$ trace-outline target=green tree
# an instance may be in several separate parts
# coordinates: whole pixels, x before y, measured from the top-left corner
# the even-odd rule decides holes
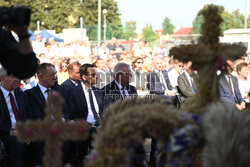
[[[162,22],[162,27],[165,35],[166,34],[172,34],[174,31],[175,27],[171,22],[171,20],[167,17],[165,17],[163,23]]]
[[[237,28],[243,28],[244,26],[244,20],[245,18],[243,14],[242,15],[238,9],[233,11],[234,12],[230,13],[227,10],[226,12],[223,6],[220,7],[221,11],[221,15],[223,19],[223,22],[221,26],[221,31],[223,32],[228,29]],[[201,15],[199,14],[201,10],[202,10],[206,9],[208,5],[205,5],[204,8],[199,11],[195,18],[193,22],[194,32],[196,33],[200,33],[200,27],[203,22],[203,19]],[[250,16],[248,16],[247,26],[249,29],[250,25]]]
[[[97,29],[98,7],[98,0],[85,0],[80,4],[79,0],[20,0],[13,0],[9,1],[0,1],[0,6],[8,6],[20,4],[31,7],[32,11],[30,26],[30,30],[36,30],[37,24],[38,19],[41,23],[41,29],[54,29],[59,33],[63,28],[78,27],[80,23],[79,18],[82,17],[84,18],[84,25],[91,40],[95,40],[97,35]],[[121,21],[119,17],[120,15],[118,11],[118,6],[116,1],[112,0],[102,0],[102,9],[107,9],[107,15],[106,13],[107,23],[108,27],[112,33],[109,33],[113,36],[120,37],[122,36],[122,28]]]
[[[84,18],[84,26],[85,26],[87,30],[87,34],[91,35],[89,36],[90,40],[96,40],[97,36],[98,13],[98,0],[84,0],[82,4],[80,4],[79,8],[79,12],[78,14]],[[116,1],[112,0],[102,0],[102,9],[106,9],[107,11],[106,15],[107,31],[107,37],[110,38],[113,36],[120,38],[122,35],[122,28],[120,16],[119,9]],[[102,13],[102,26],[103,24],[103,15]],[[95,32],[97,33],[92,33]]]
[[[201,25],[203,22],[203,17],[200,15],[196,15],[196,17],[193,22],[193,32],[197,34],[199,34],[200,33]]]
[[[125,24],[124,30],[124,34],[123,38],[127,40],[130,40],[128,39],[136,37],[136,21],[127,21]]]
[[[152,26],[153,25],[148,26],[147,24],[147,26],[143,28],[142,39],[141,40],[147,41],[151,42],[159,38],[157,34],[153,31]]]

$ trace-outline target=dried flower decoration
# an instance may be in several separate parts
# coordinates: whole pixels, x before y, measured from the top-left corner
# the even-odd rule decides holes
[[[66,122],[62,120],[62,109],[63,99],[58,92],[52,91],[49,96],[47,105],[45,110],[46,116],[44,120],[37,120],[33,121],[29,120],[24,123],[17,122],[18,139],[23,142],[28,139],[32,141],[43,140],[45,141],[45,155],[43,159],[43,163],[45,167],[62,167],[62,154],[61,149],[62,145],[62,141],[69,140],[86,140],[88,136],[89,126],[85,121],[80,121],[70,122],[66,121]]]

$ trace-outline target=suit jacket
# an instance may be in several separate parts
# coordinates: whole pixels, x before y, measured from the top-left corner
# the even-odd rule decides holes
[[[45,99],[43,94],[38,85],[37,85],[31,89],[25,91],[27,94],[29,98],[29,101],[32,114],[31,114],[33,119],[43,119],[45,117],[45,113],[44,111],[46,104],[46,99]],[[66,95],[64,89],[57,85],[50,88],[53,90],[55,90],[61,93],[61,94],[65,99]],[[68,118],[68,114],[66,113],[64,113],[64,117],[67,118]]]
[[[123,99],[123,97],[118,86],[115,81],[115,80],[113,81],[109,84],[104,87],[102,88],[104,89],[102,89],[104,93],[105,107],[106,107],[112,103],[116,103],[114,102],[119,99]],[[137,96],[137,91],[135,87],[131,85],[128,85],[126,88],[131,99],[132,98],[136,98]]]
[[[234,76],[230,74],[234,90],[235,94],[236,95],[234,95],[224,74],[221,74],[219,77],[219,88],[221,100],[229,101],[230,103],[237,104],[235,103],[239,104],[243,101],[242,96],[239,89],[238,83],[238,79]]]
[[[149,89],[151,94],[164,95],[165,90],[163,86],[163,83],[160,82],[160,73],[155,71],[154,69],[147,77],[148,83],[148,89]],[[167,87],[170,90],[174,89],[173,88],[170,83],[169,78],[167,72],[164,72],[163,75],[164,76]]]
[[[67,89],[67,90],[71,88],[76,87],[76,85],[70,80],[72,79],[68,79],[62,83],[61,86],[66,89]],[[80,82],[77,83],[80,84]]]
[[[185,99],[194,95],[194,92],[192,91],[192,87],[185,72],[181,73],[177,80],[178,84],[178,90],[180,94],[180,102],[183,102]],[[195,90],[197,90],[196,81],[197,81],[197,77],[194,73],[193,75],[193,82],[194,86],[193,84]]]
[[[96,84],[94,86],[97,88],[101,89],[112,81],[114,80],[114,73],[112,72],[102,71],[98,71],[97,74],[98,76]]]
[[[83,88],[81,84],[77,85],[79,86],[70,89],[67,95],[66,102],[65,113],[69,113],[70,120],[71,119],[82,119],[86,120],[88,115],[88,108],[86,98],[84,93]],[[91,88],[93,89],[99,108],[99,115],[101,116],[103,112],[104,105],[103,94],[101,90],[97,88],[93,87]]]
[[[10,135],[11,127],[11,121],[10,117],[9,112],[6,101],[2,92],[0,88],[0,136],[6,136]],[[28,98],[27,96],[22,90],[18,89],[14,91],[16,101],[16,105],[17,105],[20,118],[23,121],[29,117],[28,104]]]

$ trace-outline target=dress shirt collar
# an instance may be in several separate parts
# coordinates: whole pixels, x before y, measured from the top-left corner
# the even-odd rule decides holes
[[[39,83],[38,84],[38,85],[43,94],[45,94],[45,93],[47,89],[51,89],[49,88],[47,88],[43,86]]]
[[[13,93],[11,94],[14,95],[14,90],[10,91],[7,90],[1,86],[1,89],[5,98],[6,99],[9,95],[9,93]]]
[[[119,89],[122,90],[123,88],[115,79],[115,82]]]

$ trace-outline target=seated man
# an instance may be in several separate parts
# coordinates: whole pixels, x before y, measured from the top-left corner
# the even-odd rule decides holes
[[[178,84],[179,92],[180,94],[178,98],[181,103],[185,101],[187,98],[192,96],[196,94],[197,89],[196,84],[198,78],[197,76],[191,68],[192,64],[192,63],[190,60],[186,65],[186,70],[178,77],[177,82],[178,80]]]
[[[225,74],[221,74],[219,77],[219,83],[220,97],[222,101],[226,101],[231,103],[235,105],[238,110],[242,110],[245,109],[245,103],[240,92],[238,84],[238,79],[234,76],[229,73],[231,73],[233,68],[233,64],[232,61],[228,60],[227,59],[227,63],[228,65],[226,67],[227,73]]]
[[[69,76],[69,79],[68,79],[61,84],[61,86],[67,89],[77,86],[78,86],[78,85],[80,82],[81,81],[80,76],[79,69],[81,65],[79,62],[73,62],[69,64],[67,68]]]
[[[132,73],[131,75],[131,70],[129,65],[125,63],[118,63],[114,68],[115,78],[116,79],[109,84],[102,88],[102,89],[104,92],[104,98],[106,107],[119,99],[137,98],[137,91],[135,87],[129,84],[131,81]]]
[[[56,85],[57,79],[57,72],[53,64],[49,63],[44,63],[40,65],[37,70],[37,74],[39,81],[39,82],[36,86],[31,89],[25,91],[28,95],[30,103],[30,108],[32,108],[32,113],[33,119],[42,119],[45,117],[45,113],[44,111],[49,92],[52,90],[55,90],[59,92],[65,97],[65,95],[64,88],[63,90],[60,86]],[[65,116],[66,117],[67,117],[66,113]]]
[[[70,114],[70,119],[75,120],[79,119],[83,119],[87,121],[91,126],[90,134],[88,140],[84,142],[74,142],[71,150],[72,154],[78,154],[77,159],[81,162],[84,156],[87,155],[88,151],[92,149],[92,144],[93,136],[92,134],[96,132],[96,129],[99,125],[104,106],[103,95],[101,90],[93,86],[96,82],[97,78],[96,68],[91,64],[83,64],[80,68],[81,83],[77,86],[73,88],[69,89],[68,94],[66,100],[66,112]]]
[[[10,166],[15,167],[20,167],[24,166],[24,145],[17,140],[16,135],[17,135],[16,124],[19,121],[24,121],[29,115],[28,110],[27,112],[28,107],[28,103],[26,95],[21,90],[19,87],[20,81],[20,79],[12,75],[8,75],[6,70],[2,67],[0,70],[0,78],[1,82],[0,93],[0,106],[1,110],[0,117],[0,138],[3,142],[7,151],[7,152],[10,156]],[[29,144],[29,142],[27,139],[27,144]]]

